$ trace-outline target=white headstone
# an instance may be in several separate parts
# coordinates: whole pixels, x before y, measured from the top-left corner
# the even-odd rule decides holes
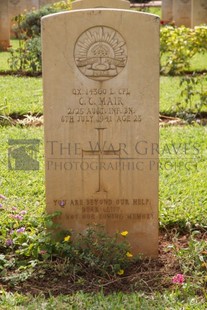
[[[129,1],[123,0],[85,0],[79,0],[72,2],[72,9],[76,9],[91,8],[99,8],[103,7],[110,8],[129,9],[130,8],[130,4]]]
[[[162,21],[165,23],[169,23],[173,21],[173,0],[163,0],[162,3]]]
[[[0,49],[5,50],[9,47],[10,43],[10,23],[8,9],[8,0],[1,0],[0,3]]]
[[[77,232],[84,231],[89,223],[98,223],[103,225],[109,234],[128,230],[129,240],[135,253],[139,252],[155,257],[158,252],[158,148],[159,108],[159,18],[154,15],[119,9],[86,9],[66,12],[42,18],[44,102],[46,183],[46,195],[47,211],[50,213],[60,209],[63,213],[57,220],[63,228],[73,229]]]
[[[12,34],[13,34],[12,29],[15,24],[18,24],[12,19],[17,16],[26,12],[30,12],[33,10],[37,10],[41,8],[39,7],[52,4],[59,1],[55,0],[8,0],[9,7],[9,9],[10,29]]]
[[[191,0],[173,0],[173,19],[175,23],[176,26],[182,26],[191,27]]]
[[[194,27],[203,24],[207,24],[207,0],[192,0],[192,27]]]
[[[52,4],[56,2],[60,2],[61,1],[53,0],[39,0],[39,7],[42,7],[43,6]]]

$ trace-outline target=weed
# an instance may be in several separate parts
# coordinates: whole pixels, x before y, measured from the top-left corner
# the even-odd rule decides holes
[[[207,107],[207,85],[206,87],[207,79],[207,75],[205,74],[204,73],[202,78],[193,75],[191,76],[186,76],[182,78],[181,77],[180,84],[181,89],[180,98],[183,100],[177,104],[178,109],[177,116],[181,116],[189,121],[191,121],[197,116],[195,115],[200,115],[203,108],[203,107]]]
[[[49,268],[50,261],[58,260],[59,262],[64,261],[64,267],[62,271],[67,272],[72,270],[73,274],[82,275],[86,271],[103,277],[114,276],[123,274],[125,269],[129,267],[132,261],[134,261],[130,252],[130,246],[126,239],[118,233],[110,237],[100,225],[90,226],[86,229],[84,234],[77,234],[67,231],[59,231],[54,239],[53,231],[57,231],[58,225],[53,223],[53,219],[60,215],[58,211],[53,214],[37,217],[36,219],[29,217],[26,210],[21,210],[17,207],[9,207],[4,199],[4,204],[1,205],[1,223],[0,246],[2,254],[0,257],[0,267],[2,280],[14,285],[19,281],[23,281],[32,276],[36,268],[42,265],[43,260]]]

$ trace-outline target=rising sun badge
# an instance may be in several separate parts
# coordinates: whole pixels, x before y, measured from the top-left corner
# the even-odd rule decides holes
[[[82,33],[76,42],[74,50],[74,54],[75,62],[78,68],[82,74],[91,79],[99,81],[107,80],[113,78],[119,74],[123,69],[126,65],[127,59],[127,52],[126,43],[122,36],[115,30],[111,28],[103,26],[97,26],[92,28],[91,28]]]

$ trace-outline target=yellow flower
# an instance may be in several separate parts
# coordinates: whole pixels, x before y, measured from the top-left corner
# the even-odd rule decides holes
[[[128,253],[127,251],[126,256],[129,258],[133,257],[133,256],[129,251]]]
[[[124,270],[122,269],[121,269],[116,273],[119,275],[123,275],[124,274]]]
[[[71,236],[69,235],[65,237],[64,240],[66,242],[68,242],[70,240]]]
[[[123,237],[127,236],[128,232],[129,231],[124,231],[120,233]]]

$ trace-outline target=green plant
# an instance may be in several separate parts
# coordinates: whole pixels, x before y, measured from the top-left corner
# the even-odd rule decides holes
[[[43,107],[42,98],[42,82],[41,78],[28,77],[24,77],[12,76],[8,75],[6,76],[0,76],[0,105],[1,109],[0,114],[6,116],[13,116],[13,118],[22,118],[22,116],[30,114],[36,115],[38,114],[42,114]]]
[[[205,239],[200,238],[202,235],[200,231],[193,230],[189,238],[188,242],[186,246],[176,250],[176,256],[178,257],[181,268],[186,275],[187,275],[193,279],[194,276],[201,276],[205,277],[207,275],[205,275],[207,268],[207,243]]]
[[[190,70],[190,64],[193,57],[197,54],[203,54],[207,53],[207,26],[201,26],[194,29],[187,28],[183,26],[181,27],[174,27],[169,25],[161,27],[160,38],[160,48],[161,70],[162,73],[172,75],[181,74],[187,70]],[[70,9],[71,3],[69,0],[68,3],[60,2],[49,7],[47,6],[39,10],[28,13],[24,15],[20,15],[15,18],[16,24],[15,31],[17,38],[24,41],[38,37],[40,37],[41,27],[41,17],[49,14],[58,12],[62,10],[66,10]],[[28,70],[34,72],[41,71],[41,51],[40,44],[38,44],[38,49],[35,48],[35,42],[31,41],[29,44],[21,43],[17,51],[11,50],[11,55],[10,64],[12,70]],[[30,63],[29,68],[25,63],[27,64]],[[32,62],[32,57],[35,60]]]
[[[33,38],[37,36],[40,36],[41,32],[41,18],[47,15],[57,13],[61,11],[69,10],[71,7],[71,2],[72,1],[68,0],[67,3],[65,1],[61,1],[53,4],[44,6],[42,7],[38,10],[34,10],[30,12],[16,16],[14,19],[15,25],[13,30],[17,38],[22,39],[26,39]]]
[[[13,30],[15,34],[18,39],[24,39],[24,40],[38,36],[40,36],[41,32],[41,18],[47,15],[56,13],[63,9],[60,9],[62,8],[51,6],[45,6],[37,10],[36,10],[19,15],[14,18],[15,25],[13,29]]]
[[[34,38],[26,40],[27,41],[19,41],[20,43],[19,48],[14,50],[15,49],[10,49],[11,56],[8,60],[11,69],[15,71],[28,71],[32,72],[36,74],[41,72],[41,41],[40,37],[34,37]]]
[[[14,32],[16,36],[19,40],[19,47],[16,49],[10,49],[11,56],[8,60],[11,70],[16,71],[31,72],[36,74],[41,72],[41,65],[42,67],[41,58],[41,41],[40,37],[41,31],[41,18],[47,15],[70,9],[70,1],[66,2],[62,1],[49,6],[44,6],[38,10],[19,15],[14,18],[16,24],[14,28]]]
[[[177,115],[186,118],[190,115],[194,117],[197,115],[200,115],[201,111],[203,107],[207,106],[207,84],[206,86],[207,79],[207,75],[203,73],[203,77],[201,78],[198,76],[193,75],[191,76],[187,76],[183,77],[180,81],[180,85],[179,85],[181,89],[180,97],[182,100],[181,102],[177,103],[178,110]]]
[[[160,46],[161,64],[161,72],[172,75],[176,74],[180,74],[186,70],[189,70],[190,66],[190,61],[195,54],[200,53],[205,53],[207,50],[207,26],[202,26],[191,29],[183,26],[181,27],[175,27],[166,25],[161,28]]]
[[[175,28],[171,26],[166,26],[161,28],[161,37],[160,42],[161,56],[161,60],[164,54],[165,56],[165,60],[161,70],[162,71],[169,74],[176,74],[181,72],[185,69],[189,69],[189,60],[194,54],[191,44],[190,37],[192,32],[189,28],[183,27]]]
[[[50,261],[58,261],[64,266],[63,271],[73,270],[78,275],[82,275],[86,271],[104,277],[120,275],[124,273],[124,269],[129,267],[132,260],[132,255],[130,252],[130,246],[125,237],[118,233],[113,236],[109,236],[102,227],[97,225],[88,227],[83,234],[75,234],[75,232],[65,231],[60,230],[59,225],[54,224],[54,219],[61,214],[58,211],[50,215],[44,215],[40,214],[35,218],[30,217],[26,210],[22,210],[17,206],[9,206],[6,197],[0,195],[1,222],[0,243],[0,249],[2,254],[0,257],[0,275],[4,281],[13,281],[13,283],[24,280],[31,276],[37,267],[42,266],[43,261],[48,266],[50,266]],[[56,232],[54,238],[54,230]]]
[[[131,260],[132,255],[130,252],[130,245],[125,238],[120,240],[120,233],[117,233],[113,236],[109,236],[105,231],[103,227],[99,225],[89,226],[85,233],[78,236],[74,239],[74,252],[72,257],[76,265],[78,263],[82,265],[83,269],[93,270],[93,272],[103,276],[109,275],[123,274],[125,269],[129,267]]]
[[[9,123],[7,122],[11,123],[12,121],[10,117],[9,118],[9,114],[10,110],[8,105],[7,98],[4,98],[4,102],[1,104],[0,102],[0,123],[5,124]]]
[[[56,2],[50,6],[52,6],[52,7],[57,9],[60,10],[70,10],[71,8],[71,4],[73,0],[68,0],[66,1],[67,0],[63,1]]]
[[[207,269],[207,249],[206,251],[207,244],[205,237],[205,234],[203,239],[201,232],[195,230],[190,232],[191,233],[187,243],[184,247],[180,248],[175,248],[175,253],[178,259],[179,263],[181,269],[185,275],[187,282],[184,286],[185,286],[185,291],[186,298],[191,294],[201,294],[205,291],[207,284],[207,279],[206,275]]]
[[[71,253],[71,248],[76,239],[75,235],[67,231],[56,243],[47,233],[46,227],[50,228],[53,222],[51,217],[45,219],[43,213],[45,208],[44,201],[43,152],[41,147],[40,152],[41,168],[39,172],[7,171],[7,139],[31,139],[35,137],[43,141],[42,128],[22,128],[14,127],[0,127],[1,145],[0,163],[1,172],[0,180],[1,192],[10,198],[1,200],[0,213],[0,247],[2,272],[0,276],[2,285],[1,289],[0,304],[1,309],[19,308],[40,309],[44,306],[49,309],[57,308],[62,309],[125,309],[132,310],[135,306],[141,309],[193,309],[205,310],[207,306],[206,284],[205,279],[207,270],[202,260],[202,256],[206,263],[206,240],[205,235],[193,235],[192,245],[186,243],[184,237],[180,248],[176,248],[171,256],[163,256],[163,252],[158,260],[152,260],[152,264],[156,266],[155,272],[151,273],[151,262],[144,268],[139,262],[128,269],[123,277],[114,276],[110,266],[108,274],[98,269],[94,277],[92,276],[93,268],[90,260],[85,264],[83,254],[80,261],[78,253],[75,253],[75,263],[68,254],[64,258],[63,253]],[[192,227],[203,230],[207,224],[206,191],[207,186],[206,173],[206,159],[207,151],[206,126],[173,126],[161,129],[161,156],[172,162],[170,169],[164,166],[160,171],[160,220],[162,227],[166,228],[165,233],[170,227],[174,229],[168,238],[174,237],[173,231],[180,231],[190,223]],[[13,81],[15,88],[8,84],[8,90],[18,88],[22,90],[25,84],[36,83],[36,88],[40,87],[41,80],[33,78],[18,78],[4,77],[5,82],[0,85]],[[179,265],[185,276],[184,285],[175,287],[172,283],[174,272],[174,261],[172,257],[179,256]],[[141,279],[142,288],[136,288],[132,283],[132,279],[138,275]],[[14,245],[6,246],[4,242],[12,237],[17,238]],[[9,234],[12,228],[16,230],[25,226],[25,232]],[[154,290],[153,281],[158,272],[159,287]],[[22,215],[20,211],[27,211],[22,220],[10,216]],[[173,273],[169,275],[166,270],[167,265],[172,266]],[[147,272],[151,277],[152,281],[146,282],[144,276]],[[179,158],[182,166],[176,165],[174,158]],[[13,98],[20,97],[21,104],[22,98],[20,93],[15,93]],[[194,160],[198,162],[198,169],[193,169]],[[25,92],[25,98],[30,99],[29,95]],[[93,283],[93,288],[89,287],[89,283]],[[54,281],[53,286],[47,285]],[[85,291],[94,293],[88,295]],[[70,291],[66,295],[66,288]],[[132,261],[129,257],[129,266]],[[147,286],[148,292],[143,288]],[[170,287],[165,285],[170,282]],[[33,92],[31,87],[29,94]],[[183,253],[177,253],[182,249]],[[92,261],[97,260],[96,256]],[[165,283],[164,288],[161,282]],[[17,209],[13,210],[14,205]]]

